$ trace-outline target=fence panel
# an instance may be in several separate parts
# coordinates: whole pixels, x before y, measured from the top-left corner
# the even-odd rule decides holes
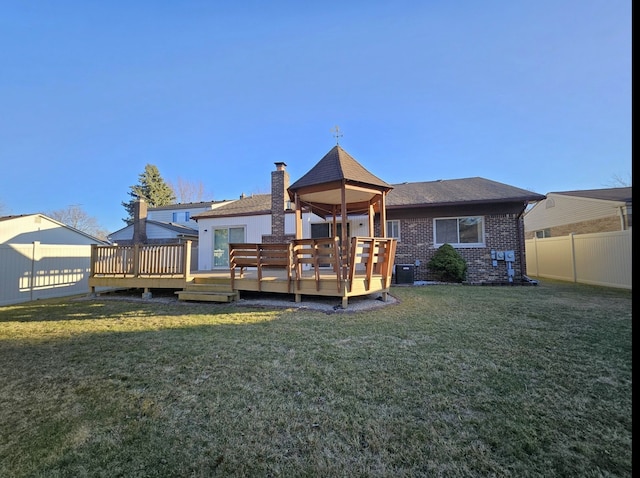
[[[604,286],[628,289],[632,289],[632,230],[622,231],[572,235],[553,238],[531,239],[525,241],[527,275]]]
[[[85,293],[89,292],[88,279],[90,273],[91,251],[91,245],[43,245],[37,242],[32,244],[0,245],[0,306],[47,298],[61,297]]]

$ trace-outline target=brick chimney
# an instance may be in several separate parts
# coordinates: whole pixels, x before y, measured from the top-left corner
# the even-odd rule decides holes
[[[138,198],[134,204],[134,218],[133,225],[134,227],[132,244],[143,244],[147,242],[146,227],[147,213],[148,207],[146,201],[142,198]]]
[[[283,242],[287,240],[285,233],[285,211],[288,200],[288,195],[287,190],[290,185],[290,179],[284,162],[275,162],[276,169],[271,174],[271,233],[270,237],[263,236],[263,240],[267,242]]]

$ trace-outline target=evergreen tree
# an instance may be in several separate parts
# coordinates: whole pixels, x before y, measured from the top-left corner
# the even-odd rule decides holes
[[[157,167],[151,164],[147,164],[143,173],[139,174],[139,183],[130,187],[128,194],[133,198],[127,202],[122,202],[122,205],[128,213],[128,217],[122,220],[128,224],[132,224],[133,222],[135,203],[138,197],[143,198],[147,203],[149,207],[156,207],[174,204],[176,199],[173,189],[164,180],[161,176]]]

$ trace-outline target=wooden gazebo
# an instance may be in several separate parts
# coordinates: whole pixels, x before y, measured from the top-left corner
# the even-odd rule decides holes
[[[310,170],[288,188],[289,196],[295,205],[296,217],[296,239],[302,239],[302,211],[308,210],[323,218],[332,217],[334,232],[339,219],[342,225],[340,241],[341,245],[343,270],[342,276],[346,281],[348,272],[346,268],[349,263],[349,246],[347,224],[349,215],[368,215],[368,237],[374,237],[374,220],[376,212],[380,214],[380,237],[386,237],[386,195],[393,188],[389,184],[373,175],[337,144]]]

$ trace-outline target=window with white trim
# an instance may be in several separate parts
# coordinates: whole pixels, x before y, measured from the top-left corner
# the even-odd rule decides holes
[[[400,238],[400,221],[398,220],[388,220],[386,223],[386,234],[387,238],[393,238],[398,240],[399,242]]]
[[[173,212],[172,215],[172,222],[176,223],[179,222],[189,222],[190,220],[190,211],[185,211],[187,212]]]
[[[474,217],[440,218],[434,220],[434,245],[438,247],[446,243],[450,244],[454,247],[484,247],[484,218],[480,216]]]

